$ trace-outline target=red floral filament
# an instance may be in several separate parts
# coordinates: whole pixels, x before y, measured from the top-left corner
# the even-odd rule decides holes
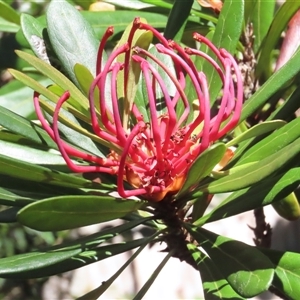
[[[198,34],[194,34],[194,39],[207,45],[217,57],[216,61],[202,51],[189,48],[182,48],[173,41],[168,41],[156,30],[149,25],[143,23],[137,18],[134,22],[127,42],[113,51],[104,65],[102,61],[102,57],[106,41],[113,32],[113,27],[108,28],[100,44],[97,60],[96,76],[90,88],[89,97],[91,124],[95,134],[111,144],[110,153],[105,159],[74,148],[62,140],[58,127],[59,113],[64,102],[68,100],[70,96],[69,92],[65,92],[60,98],[54,111],[52,128],[46,121],[40,107],[38,93],[34,94],[34,102],[37,114],[44,128],[50,136],[57,144],[62,156],[71,170],[75,172],[97,172],[113,174],[117,174],[118,193],[121,197],[142,196],[153,201],[161,201],[168,193],[173,194],[179,191],[194,160],[213,143],[232,130],[238,123],[241,112],[243,99],[243,87],[241,74],[233,57],[224,49],[218,49],[206,38]],[[132,107],[128,107],[128,126],[123,126],[123,114],[120,110],[118,91],[118,76],[122,74],[124,81],[123,91],[126,99],[131,61],[139,64],[143,80],[146,87],[146,95],[148,100],[149,122],[145,122],[143,114],[134,103]],[[206,77],[203,72],[198,71],[190,57],[197,56],[211,64],[219,76],[222,82],[221,98],[216,102],[217,111],[213,116]],[[173,62],[175,73],[157,57],[146,50],[132,45],[135,33],[138,29],[151,31],[160,43],[155,46],[158,52]],[[163,80],[162,71],[176,89],[175,95],[170,95],[169,88]],[[196,99],[188,99],[187,77],[195,92]],[[94,95],[95,89],[99,89],[99,114],[96,110]],[[70,157],[83,159],[90,165],[76,165]],[[163,113],[157,111],[158,100],[163,103],[164,107]],[[109,84],[111,96],[108,100],[105,88]],[[124,179],[134,188],[127,190],[124,186]],[[161,91],[164,99],[157,99],[157,88]],[[120,63],[116,60],[121,55],[125,55],[124,62]],[[182,113],[178,114],[178,108],[180,104]],[[189,114],[193,113],[192,122]],[[194,109],[190,108],[193,102]],[[125,101],[125,106],[129,104]]]

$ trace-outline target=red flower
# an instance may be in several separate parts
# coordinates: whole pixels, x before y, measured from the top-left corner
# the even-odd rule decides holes
[[[69,92],[65,92],[58,101],[54,112],[52,128],[47,124],[39,105],[38,95],[36,92],[34,99],[37,114],[44,128],[56,143],[62,155],[70,169],[75,172],[100,172],[117,175],[118,192],[121,197],[142,196],[152,201],[161,201],[167,193],[173,194],[179,191],[194,160],[213,143],[232,130],[238,123],[241,111],[243,98],[243,90],[241,75],[234,58],[224,49],[218,49],[206,38],[197,33],[194,34],[194,39],[207,45],[217,58],[217,61],[200,50],[188,48],[183,48],[173,41],[168,41],[159,32],[149,25],[142,22],[137,18],[134,22],[128,38],[128,42],[116,48],[110,55],[106,63],[102,66],[101,61],[105,44],[113,31],[112,27],[108,28],[100,44],[97,62],[97,74],[90,88],[89,96],[91,123],[94,133],[109,144],[110,154],[104,159],[75,149],[61,139],[58,128],[58,115],[63,104],[70,96]],[[123,77],[123,91],[126,96],[129,89],[129,79],[130,65],[133,61],[139,66],[141,74],[140,79],[144,82],[148,100],[149,121],[145,121],[145,117],[135,103],[131,104],[125,99],[124,110],[120,111],[118,88],[120,71]],[[221,96],[217,106],[212,111],[206,77],[204,73],[198,70],[192,60],[192,56],[201,57],[212,65],[218,74],[223,84]],[[134,37],[138,29],[150,31],[159,42],[155,46],[159,54],[166,56],[173,64],[173,69],[165,64],[155,55],[144,49],[132,46]],[[172,94],[161,76],[161,70],[177,90]],[[187,80],[191,82],[197,99],[188,99]],[[73,163],[69,157],[81,158],[91,164],[87,166],[80,166]],[[158,87],[162,96],[159,104],[165,107],[163,114],[157,111],[158,100],[157,91]],[[95,107],[94,90],[99,88],[99,112]],[[107,100],[105,89],[109,83],[111,93],[111,97]],[[124,179],[134,188],[128,190],[124,189]],[[178,116],[178,106],[182,111]],[[119,61],[123,57],[123,62]]]

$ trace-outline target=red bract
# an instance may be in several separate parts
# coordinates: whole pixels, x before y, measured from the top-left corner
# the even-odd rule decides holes
[[[229,132],[237,125],[241,111],[243,98],[242,81],[240,72],[234,58],[224,49],[218,49],[206,38],[195,32],[194,39],[207,45],[218,60],[216,60],[199,50],[188,48],[183,48],[173,41],[168,41],[157,31],[149,25],[141,22],[137,17],[133,23],[127,42],[115,49],[110,55],[106,63],[102,66],[101,61],[106,41],[113,32],[112,27],[108,28],[100,44],[97,62],[97,74],[90,88],[89,98],[91,121],[92,128],[95,134],[110,144],[110,154],[104,159],[75,149],[61,139],[58,128],[58,120],[59,112],[63,104],[70,97],[69,92],[65,92],[58,101],[53,117],[52,129],[45,120],[39,105],[38,93],[34,96],[37,114],[44,128],[56,143],[62,155],[70,169],[75,172],[96,172],[113,174],[117,175],[118,192],[121,197],[142,196],[152,201],[161,201],[168,194],[173,194],[179,191],[186,177],[188,170],[198,156],[213,143]],[[139,65],[141,73],[140,79],[145,84],[148,103],[149,121],[144,121],[145,117],[136,105],[127,100],[130,66],[132,62]],[[209,96],[208,85],[205,74],[197,69],[190,57],[197,56],[202,58],[212,65],[222,81],[223,85],[220,98],[212,110]],[[166,56],[173,64],[174,70],[163,63],[157,56],[152,54],[147,50],[137,47],[133,47],[133,39],[138,29],[152,32],[159,43],[154,46],[160,54]],[[123,77],[123,90],[125,97],[124,111],[120,111],[118,87],[120,73]],[[171,95],[169,88],[162,78],[162,73],[159,69],[168,77],[176,91]],[[76,157],[91,163],[87,166],[81,166],[74,164],[69,157]],[[157,93],[158,87],[163,97],[159,101],[165,108],[162,114],[157,111],[158,100]],[[196,99],[188,99],[188,90],[192,87],[195,91]],[[124,189],[124,180],[128,182],[133,188],[129,190]],[[111,95],[108,100],[105,90],[109,84]],[[99,89],[99,99],[94,99],[95,89]],[[99,113],[95,107],[95,100],[99,101]],[[182,107],[181,112],[178,116],[178,106]],[[123,56],[123,62],[119,61]]]

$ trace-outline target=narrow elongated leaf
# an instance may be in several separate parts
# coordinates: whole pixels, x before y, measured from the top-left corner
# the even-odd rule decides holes
[[[76,269],[87,265],[113,256],[122,253],[140,246],[148,242],[148,238],[143,238],[137,240],[95,248],[92,250],[82,251],[82,247],[68,250],[58,249],[57,251],[42,253],[44,252],[29,253],[0,259],[0,262],[2,267],[0,271],[0,277],[5,278],[25,279],[32,278],[41,278]]]
[[[251,187],[234,192],[216,207],[208,214],[199,219],[195,223],[195,225],[200,226],[206,223],[229,217],[247,211],[252,210],[258,207],[264,206],[280,200],[287,196],[296,189],[300,182],[300,168],[295,168],[288,171],[283,175],[282,174],[275,176],[277,177],[270,178],[251,186]]]
[[[209,175],[214,167],[218,164],[223,157],[226,151],[226,146],[220,143],[219,144],[215,144],[208,149],[199,156],[195,161],[191,167],[188,173],[185,181],[181,189],[176,197],[178,198],[190,189],[195,185],[199,183],[202,179]]]
[[[274,274],[274,267],[272,262],[262,253],[257,249],[241,242],[217,235],[202,228],[199,228],[186,224],[186,228],[189,232],[197,241],[206,252],[234,290],[240,296],[248,298],[253,297],[267,290],[272,282]]]
[[[11,143],[0,140],[0,154],[22,161],[34,164],[47,165],[66,165],[64,160],[60,154],[39,150],[32,147],[24,146],[19,144]]]
[[[270,67],[270,58],[271,58],[270,54],[274,48],[279,39],[282,32],[285,28],[287,26],[288,22],[295,13],[300,7],[300,2],[292,0],[286,0],[283,4],[278,10],[275,16],[269,29],[268,33],[261,46],[262,51],[259,58],[256,70],[257,75],[260,76],[266,67]],[[281,82],[281,86],[285,83]]]
[[[14,23],[18,25],[20,24],[20,17],[16,10],[14,10],[11,6],[4,2],[5,1],[0,0],[0,17],[1,17],[10,22]]]
[[[20,27],[20,26],[6,20],[0,16],[0,31],[2,32],[17,33],[19,31]]]
[[[179,0],[176,0],[174,3],[168,18],[168,20],[164,33],[165,38],[169,39],[173,39],[180,29],[185,23],[185,22],[189,15],[194,1],[192,0],[183,1]]]
[[[245,10],[247,9],[246,14],[246,22],[253,24],[253,32],[255,37],[254,42],[253,49],[256,54],[268,31],[273,18],[276,1],[272,0],[267,1],[261,0],[246,0],[245,3]]]
[[[169,252],[155,270],[147,281],[135,296],[133,299],[134,300],[141,300],[149,289],[153,283],[155,279],[156,279],[160,272],[166,264],[171,257],[172,256],[172,252]]]
[[[15,204],[17,200],[22,200],[30,202],[28,203],[32,202],[31,198],[22,196],[17,193],[12,191],[7,188],[0,187],[0,205],[4,205],[11,206],[15,205]]]
[[[247,187],[252,185],[260,181],[269,176],[276,171],[286,164],[295,156],[300,152],[300,137],[298,139],[286,147],[282,149],[276,153],[269,156],[255,163],[248,166],[231,174],[229,170],[229,175],[222,178],[199,188],[211,194],[229,192]]]
[[[139,207],[143,205],[143,201],[117,199],[107,196],[63,196],[46,199],[31,204],[23,208],[18,215],[18,219],[20,223],[31,228],[42,231],[53,231],[62,230],[80,227],[120,218],[133,211],[136,211]]]
[[[33,90],[29,89],[27,83],[16,81],[11,81],[2,87],[1,86],[0,95],[0,105],[11,111],[16,113],[26,118],[31,119],[34,115],[33,94]],[[52,82],[43,76],[34,74],[32,80],[38,85],[46,86]],[[13,74],[15,70],[10,70],[10,73]]]
[[[125,10],[107,11],[101,11],[97,12],[85,11],[82,12],[83,17],[88,21],[94,30],[96,37],[101,40],[105,32],[108,27],[113,25],[114,29],[114,35],[112,38],[124,31],[126,25],[133,21],[134,18],[138,16],[147,20],[148,23],[152,26],[156,28],[165,28],[168,20],[167,16],[159,13],[143,11],[142,10],[138,12],[128,10],[129,8],[127,6]],[[127,2],[126,5],[129,6],[132,2]],[[117,3],[121,5],[120,1]]]
[[[271,134],[256,144],[243,154],[243,155],[236,165],[240,165],[252,162],[261,160],[279,151],[300,137],[300,133],[299,129],[300,123],[300,117],[295,119]]]
[[[219,16],[215,31],[213,36],[212,41],[215,46],[219,48],[224,48],[231,53],[234,53],[238,42],[239,41],[242,28],[244,13],[244,0],[228,0],[224,2],[223,7]],[[220,91],[221,85],[221,81],[219,76],[213,67],[208,63],[204,63],[203,71],[207,78],[208,82],[211,102],[214,102],[216,97]],[[216,57],[213,54],[212,57]]]
[[[50,79],[55,83],[65,90],[69,91],[72,97],[69,101],[74,107],[84,114],[88,115],[88,100],[78,89],[70,80],[52,66],[38,58],[30,54],[17,50],[16,51],[18,56],[26,61],[35,68]]]
[[[68,75],[69,75],[73,82],[77,83],[76,77],[74,73],[74,66],[77,62],[88,68],[91,73],[95,76],[96,68],[96,60],[99,41],[95,38],[93,30],[90,25],[74,7],[66,1],[61,1],[51,1],[46,14],[48,27],[48,32],[52,47],[56,53]]]
[[[300,66],[298,63],[300,59],[300,49],[298,49],[288,62],[272,75],[258,90],[258,91],[245,102],[240,119],[240,123],[252,114],[259,108],[263,106],[269,98],[273,95],[279,90],[291,79],[300,71]],[[299,6],[300,2],[292,2]],[[270,51],[266,54],[269,55]],[[262,62],[265,64],[265,61]]]
[[[156,7],[159,7],[171,10],[173,4],[168,1],[164,0],[159,1],[155,0],[141,0],[140,2],[151,4],[152,4]],[[210,22],[216,23],[217,21],[217,19],[209,14],[200,12],[199,10],[193,9],[191,11],[192,16],[198,16],[196,17],[202,18],[205,20],[212,21]],[[111,1],[111,0],[108,2],[114,2],[115,4],[115,1]],[[120,5],[119,3],[118,5]],[[191,16],[190,18],[192,18]]]
[[[80,248],[71,249],[62,249],[46,252],[40,251],[17,255],[11,257],[1,258],[0,260],[2,267],[0,273],[0,277],[10,277],[11,274],[28,273],[30,274],[31,271],[38,270],[41,268],[46,268],[52,265],[58,264],[82,252]]]
[[[141,252],[147,245],[146,241],[130,258],[126,262],[120,269],[107,280],[100,285],[100,286],[88,293],[76,299],[79,300],[83,300],[98,299],[111,285],[120,275],[132,262]],[[156,233],[149,238],[148,239],[150,243],[158,234],[159,233],[157,233]]]
[[[229,147],[238,144],[243,141],[269,132],[280,128],[286,124],[286,122],[281,120],[274,120],[272,121],[268,121],[258,124],[255,125],[235,138],[227,143],[226,146]]]
[[[23,117],[20,116],[12,112],[4,107],[1,107],[0,112],[0,125],[9,130],[20,135],[25,137],[30,140],[38,144],[46,145],[52,148],[57,149],[56,143],[53,142],[53,141],[45,131],[37,125]]]
[[[268,118],[267,120],[274,120],[279,119],[286,120],[290,120],[290,118],[297,110],[300,106],[300,104],[298,100],[300,96],[300,86],[298,86],[292,94],[285,100],[283,104],[279,106],[276,110],[274,110]]]
[[[24,162],[8,157],[9,156],[0,155],[0,165],[1,163],[0,173],[25,180],[27,180],[34,182],[40,182],[66,187],[80,188],[84,187],[89,188],[96,187],[101,188],[101,184],[94,183],[79,176],[74,176],[66,174],[43,167],[29,163]]]
[[[90,138],[82,134],[81,134],[80,130],[85,132],[88,131],[84,129],[73,115],[63,108],[60,109],[59,116],[59,120],[64,120],[66,125],[62,124],[64,123],[59,122],[59,129],[66,137],[70,143],[75,145],[75,146],[85,150],[98,156],[99,157],[105,157],[99,150],[94,143]],[[53,116],[56,105],[48,101],[42,101],[41,99],[40,104],[42,108]],[[52,117],[48,116],[51,121],[52,124]],[[71,124],[74,126],[67,126]],[[109,143],[107,143],[109,147]]]
[[[204,292],[204,298],[208,300],[217,300],[221,299],[240,300],[245,299],[238,295],[232,288],[227,281],[222,275],[214,263],[209,257],[202,253],[200,251],[196,246],[192,244],[188,244],[187,246],[197,265],[200,273]]]
[[[86,95],[88,96],[90,87],[94,78],[90,71],[84,66],[78,63],[77,62],[74,66],[74,73],[76,77],[78,84],[79,82],[80,87],[85,94]],[[96,92],[98,96],[95,97],[95,99],[99,99],[99,92],[97,88],[95,91]],[[95,105],[97,105],[98,104],[96,100]]]
[[[300,295],[299,283],[300,279],[300,254],[292,252],[282,252],[269,249],[260,249],[274,264],[276,266],[275,271],[275,276],[272,284],[278,289],[284,293],[284,294],[291,299],[299,299]]]

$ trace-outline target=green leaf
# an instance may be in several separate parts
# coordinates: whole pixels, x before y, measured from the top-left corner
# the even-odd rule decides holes
[[[189,15],[194,1],[192,0],[183,1],[179,0],[175,0],[173,6],[169,15],[167,24],[164,31],[164,37],[167,39],[174,39],[174,38],[180,29],[185,23]],[[149,19],[148,22],[150,22]]]
[[[208,193],[213,194],[218,193],[229,192],[244,188],[252,185],[266,178],[272,174],[290,161],[294,157],[300,152],[300,137],[298,139],[286,147],[275,153],[255,163],[245,165],[245,168],[242,168],[234,172],[234,168],[231,175],[230,171],[228,171],[228,175],[199,188]]]
[[[0,205],[14,206],[17,200],[24,200],[29,202],[29,203],[33,201],[32,199],[28,197],[24,197],[18,193],[18,191],[15,192],[11,190],[6,188],[0,187]]]
[[[257,249],[241,242],[230,239],[213,233],[201,228],[185,224],[185,227],[207,253],[236,293],[243,297],[250,298],[255,296],[267,290],[272,282],[274,274],[273,263],[262,253]]]
[[[275,120],[271,121],[266,121],[262,123],[258,124],[255,125],[235,138],[230,141],[226,144],[226,148],[240,143],[241,142],[246,140],[269,132],[280,128],[286,124],[286,122],[281,120]]]
[[[21,24],[22,32],[29,45],[30,45],[35,54],[42,59],[47,57],[46,49],[42,49],[42,45],[41,43],[43,39],[43,32],[46,28],[46,27],[40,20],[35,18],[30,15],[22,13],[21,18]]]
[[[268,32],[261,46],[261,53],[259,57],[256,69],[256,73],[259,77],[265,69],[270,67],[270,63],[271,53],[275,47],[280,37],[283,30],[284,30],[292,16],[293,16],[300,7],[300,2],[292,0],[286,0],[278,10],[276,14],[273,18],[273,20]],[[284,85],[284,82],[281,82],[281,85]],[[263,14],[262,18],[266,17]],[[262,2],[268,2],[267,0]]]
[[[62,249],[46,252],[40,251],[17,255],[11,257],[1,258],[0,261],[2,267],[0,271],[0,277],[4,278],[15,277],[14,274],[20,274],[20,278],[22,278],[22,273],[29,274],[35,271],[35,273],[41,268],[46,268],[53,265],[58,264],[77,255],[82,252],[80,248],[73,249]]]
[[[88,10],[91,4],[94,3],[94,0],[73,0],[74,3],[80,6],[85,10]]]
[[[210,174],[213,169],[220,161],[223,157],[226,151],[226,146],[220,142],[219,144],[215,144],[205,151],[196,159],[192,165],[189,170],[185,181],[181,189],[178,193],[176,199],[180,197],[196,185],[204,178]]]
[[[276,153],[290,144],[300,137],[300,133],[299,129],[300,123],[300,119],[297,118],[287,124],[286,124],[256,144],[243,154],[239,161],[238,161],[236,165],[242,165],[247,163],[261,160],[271,155]]]
[[[59,116],[59,121],[64,121],[59,123],[59,130],[63,133],[70,143],[95,155],[99,157],[105,157],[99,150],[91,139],[80,132],[80,128],[85,131],[77,120],[73,115],[63,108],[60,109]],[[40,103],[42,108],[49,113],[49,107],[51,110],[51,116],[53,115],[55,109],[55,105],[49,101],[41,101]],[[52,124],[52,118],[53,117],[48,116],[51,121]],[[67,126],[71,124],[74,126]],[[75,129],[79,129],[78,131]]]
[[[287,99],[285,99],[284,103],[271,113],[267,120],[274,120],[279,119],[286,120],[290,120],[291,116],[295,113],[300,106],[300,104],[298,100],[300,96],[300,87],[299,85]]]
[[[2,32],[17,33],[19,31],[20,27],[20,26],[15,24],[15,23],[10,22],[1,17],[0,18],[0,32]]]
[[[249,0],[245,2],[245,9],[247,16],[245,16],[247,23],[253,23],[253,32],[255,37],[254,42],[253,49],[256,54],[259,49],[262,42],[267,34],[273,18],[276,1],[272,0],[265,1],[263,0]]]
[[[38,144],[46,145],[51,148],[57,149],[56,143],[50,138],[46,132],[37,125],[3,107],[1,107],[0,112],[0,125],[9,130],[20,135],[25,137],[34,142]]]
[[[289,297],[291,299],[299,299],[300,297],[299,280],[300,282],[300,254],[292,252],[282,252],[269,249],[263,249],[260,249],[274,264],[276,266],[275,271],[275,275],[274,279],[272,283],[276,288],[283,292],[285,296]]]
[[[294,192],[288,195],[281,200],[276,202],[272,203],[272,205],[275,210],[281,217],[287,219],[285,220],[293,221],[297,220],[300,216],[300,207],[299,202]]]
[[[218,48],[225,48],[229,53],[234,53],[238,42],[239,41],[242,28],[244,13],[244,0],[226,0],[220,13],[214,34],[212,39],[212,43]],[[209,63],[204,63],[203,71],[207,78],[208,82],[211,102],[214,102],[220,90],[221,86],[221,82],[220,78],[218,74],[215,70]],[[211,54],[212,58],[216,56]]]
[[[196,246],[192,244],[188,244],[187,246],[197,265],[200,272],[203,288],[204,294],[204,298],[208,300],[217,300],[222,299],[239,300],[244,299],[237,294],[232,288],[227,281],[222,275],[213,262],[209,257],[202,253],[200,251]]]
[[[32,118],[34,114],[33,99],[33,94],[32,90],[19,81],[13,80],[1,87],[0,92],[0,105],[24,117],[28,118]],[[42,85],[46,85],[50,84],[50,80],[43,76],[37,75],[39,76],[33,76],[36,83]],[[13,74],[14,70],[10,73]]]
[[[80,188],[84,187],[89,188],[96,187],[101,188],[101,184],[94,183],[79,176],[75,176],[66,174],[43,167],[29,163],[24,162],[8,157],[9,156],[0,155],[0,162],[2,167],[0,169],[0,173],[25,180],[29,180],[35,182],[40,182],[66,187]]]
[[[34,57],[34,56],[24,52],[16,50],[17,55],[35,68],[50,79],[59,86],[63,89],[69,91],[72,97],[69,99],[68,103],[72,103],[73,106],[85,115],[89,115],[88,110],[89,105],[88,100],[76,87],[72,82],[61,73],[53,67],[47,63],[38,58]],[[41,93],[46,97],[48,97],[48,94]]]
[[[166,0],[159,1],[155,0],[141,0],[140,2],[151,4],[156,7],[158,7],[171,10],[173,6],[173,4]],[[197,17],[202,18],[205,20],[212,21],[210,22],[216,23],[217,21],[217,19],[209,14],[200,12],[199,10],[193,9],[191,11],[191,15],[193,15],[189,18],[192,18],[192,16],[196,16]],[[116,1],[109,0],[110,3],[114,2],[115,3]],[[118,3],[120,3],[119,0]],[[116,4],[119,5],[121,4]]]
[[[90,24],[94,30],[95,34],[100,41],[108,27],[113,25],[114,29],[114,35],[111,37],[114,39],[121,34],[129,23],[133,21],[134,18],[138,16],[141,18],[146,19],[148,23],[152,26],[156,28],[165,28],[168,18],[166,15],[160,13],[141,11],[137,12],[128,10],[128,7],[124,10],[109,11],[97,12],[83,11],[82,15]],[[134,2],[130,2],[131,5]],[[120,4],[120,1],[117,2]],[[129,2],[126,3],[129,5]]]
[[[19,222],[28,227],[41,231],[56,231],[80,227],[103,222],[115,219],[120,218],[131,212],[136,210],[143,205],[142,201],[129,200],[119,199],[107,196],[102,196],[98,195],[94,196],[60,196],[42,200],[31,204],[25,207],[19,212],[18,217]]]
[[[51,1],[46,14],[47,20],[49,37],[53,48],[68,75],[69,75],[73,82],[77,83],[76,77],[74,73],[74,64],[79,63],[85,66],[95,77],[96,67],[96,60],[99,42],[94,36],[94,32],[90,25],[74,7],[66,1]]]
[[[248,188],[237,191],[233,193],[223,201],[208,214],[197,220],[194,224],[201,227],[204,224],[235,215],[263,206],[279,201],[296,189],[300,182],[300,168],[293,168],[285,173],[284,175],[281,174],[257,183]]]
[[[300,66],[298,63],[300,59],[300,49],[298,49],[287,63],[285,64],[268,79],[258,90],[258,91],[245,102],[240,119],[240,123],[254,113],[268,101],[270,97],[278,91],[291,79],[300,71]],[[299,7],[300,2],[292,2]],[[262,64],[266,64],[266,60],[262,60]],[[270,49],[267,53],[268,57],[270,54]]]
[[[84,66],[78,63],[74,65],[74,73],[78,82],[80,86],[80,87],[87,97],[89,94],[89,90],[93,80],[94,80],[94,78],[90,71]],[[98,96],[95,96],[95,99],[99,99],[99,93],[98,89],[96,89],[95,92]],[[99,103],[95,102],[95,106],[96,105]]]
[[[60,273],[81,267],[94,262],[101,260],[137,247],[148,242],[150,238],[141,239],[107,246],[99,247],[99,245],[108,240],[121,233],[131,229],[145,221],[144,219],[139,219],[139,220],[127,223],[111,228],[102,231],[64,244],[55,246],[50,248],[29,253],[17,255],[0,259],[1,266],[0,277],[7,278],[29,278],[44,277]]]
[[[26,162],[33,164],[46,165],[66,165],[64,160],[60,154],[56,153],[56,154],[49,152],[36,149],[31,146],[26,146],[19,144],[12,143],[0,140],[0,154],[10,157],[14,159]]]
[[[9,5],[4,2],[5,1],[0,0],[0,17],[1,17],[6,20],[10,22],[14,23],[18,25],[20,24],[20,17],[18,13]]]

